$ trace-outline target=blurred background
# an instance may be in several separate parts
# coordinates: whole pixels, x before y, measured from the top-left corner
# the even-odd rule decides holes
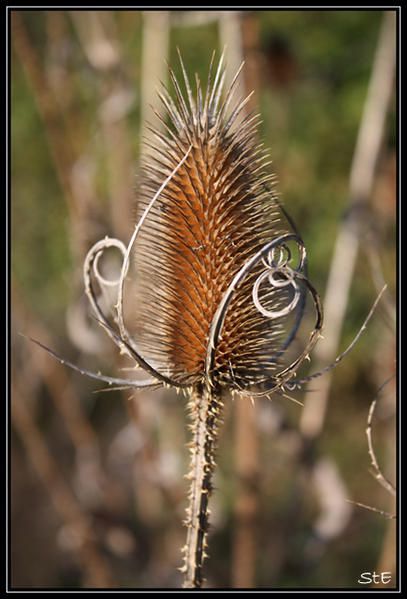
[[[188,469],[186,399],[167,390],[134,395],[127,391],[96,392],[104,386],[64,367],[18,333],[33,336],[79,366],[117,376],[124,365],[111,343],[90,317],[82,284],[82,261],[93,243],[108,234],[127,243],[132,232],[137,198],[137,174],[146,120],[158,124],[150,105],[160,107],[155,89],[168,79],[166,59],[178,74],[177,45],[192,78],[196,71],[205,82],[212,52],[225,46],[229,74],[246,59],[241,92],[255,90],[251,108],[262,114],[261,139],[270,151],[282,201],[297,225],[308,249],[310,279],[325,300],[325,340],[320,342],[310,365],[312,372],[333,360],[355,336],[385,280],[389,287],[369,325],[350,355],[329,375],[292,394],[304,407],[279,396],[270,401],[227,400],[219,448],[212,508],[209,558],[205,565],[206,587],[267,588],[357,588],[361,572],[392,572],[391,588],[396,582],[396,527],[394,494],[372,476],[366,431],[369,408],[380,387],[390,379],[381,391],[372,422],[372,444],[383,475],[395,482],[395,373],[396,168],[395,14],[378,11],[173,11],[11,11],[12,345],[10,585],[15,588],[175,588],[181,586],[180,564]],[[349,503],[360,502],[384,514]]]

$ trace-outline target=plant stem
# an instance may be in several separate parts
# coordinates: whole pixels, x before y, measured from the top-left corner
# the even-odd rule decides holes
[[[259,477],[258,466],[259,442],[257,434],[256,417],[257,404],[252,404],[248,398],[240,398],[235,404],[234,456],[235,460],[236,492],[234,511],[235,524],[233,533],[231,579],[234,588],[255,588],[256,554],[258,549],[257,534],[257,518],[259,511]]]
[[[219,392],[207,384],[197,386],[193,389],[188,406],[192,423],[193,440],[189,446],[191,454],[191,468],[188,477],[191,481],[188,503],[186,525],[188,530],[186,544],[183,549],[184,555],[184,564],[181,569],[185,574],[183,588],[202,588],[202,569],[203,561],[207,556],[205,551],[209,512],[208,505],[212,489],[212,477],[215,467],[215,461],[214,457],[221,411],[223,406]]]

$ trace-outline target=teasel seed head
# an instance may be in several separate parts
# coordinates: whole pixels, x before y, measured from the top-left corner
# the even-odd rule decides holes
[[[214,75],[211,64],[205,95],[197,77],[194,95],[182,63],[184,92],[171,69],[170,72],[175,100],[165,88],[159,94],[164,110],[159,116],[164,126],[165,133],[152,129],[153,142],[143,165],[138,198],[140,215],[166,178],[177,166],[190,149],[187,158],[168,183],[146,218],[135,246],[135,258],[137,277],[137,319],[136,338],[144,356],[154,364],[156,369],[176,381],[195,383],[204,380],[211,326],[218,307],[233,278],[251,257],[273,239],[290,232],[289,224],[282,212],[274,190],[275,178],[264,165],[268,158],[257,138],[260,117],[243,112],[247,101],[235,98],[234,90],[237,77],[223,96],[224,72],[222,58]],[[253,286],[265,267],[259,260],[234,294],[226,312],[210,375],[220,387],[240,390],[257,381],[260,375],[271,377],[277,367],[271,358],[281,345],[284,334],[283,323],[266,318],[254,303],[252,295]],[[271,286],[262,298],[263,309],[273,312],[289,302],[289,289]]]

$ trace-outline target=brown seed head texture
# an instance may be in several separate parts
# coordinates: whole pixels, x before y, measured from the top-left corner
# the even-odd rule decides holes
[[[196,77],[196,94],[192,93],[183,65],[185,95],[170,69],[175,98],[165,89],[159,94],[165,113],[159,116],[165,127],[165,134],[152,130],[156,141],[143,165],[138,204],[141,213],[162,184],[192,146],[187,159],[171,179],[146,218],[136,246],[138,342],[147,358],[153,361],[158,370],[179,381],[195,383],[202,380],[211,323],[221,299],[236,273],[265,244],[288,230],[272,187],[274,177],[263,167],[267,157],[256,139],[259,117],[242,114],[245,102],[234,98],[234,82],[223,98],[224,73],[221,62],[213,79],[210,69],[205,97]],[[237,389],[254,382],[260,373],[272,373],[275,367],[270,358],[282,335],[281,325],[264,317],[254,305],[252,297],[253,283],[265,266],[256,266],[235,294],[228,309],[216,355],[212,377],[219,385]],[[263,306],[277,308],[286,298],[285,291],[271,288],[262,299]]]

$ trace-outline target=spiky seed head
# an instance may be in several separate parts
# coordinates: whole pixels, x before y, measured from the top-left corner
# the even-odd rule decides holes
[[[220,301],[233,278],[246,261],[269,241],[289,230],[273,191],[273,176],[264,168],[265,155],[257,140],[258,117],[243,113],[244,100],[234,99],[234,88],[223,93],[224,72],[220,63],[214,77],[210,68],[205,96],[197,79],[195,95],[191,90],[188,78],[183,67],[185,94],[171,69],[173,96],[164,88],[160,94],[163,110],[160,117],[165,126],[165,134],[152,130],[155,141],[143,165],[137,206],[141,214],[164,181],[192,146],[187,159],[168,184],[146,218],[135,248],[137,280],[137,339],[147,358],[173,379],[193,384],[204,378],[204,367],[211,324]],[[273,372],[275,366],[270,358],[281,339],[281,326],[274,321],[270,322],[257,309],[252,300],[252,287],[264,266],[258,265],[237,291],[228,309],[216,355],[212,377],[219,384],[234,389],[244,387],[256,380],[260,374]],[[284,291],[271,289],[262,300],[265,306],[274,306],[284,300]]]

